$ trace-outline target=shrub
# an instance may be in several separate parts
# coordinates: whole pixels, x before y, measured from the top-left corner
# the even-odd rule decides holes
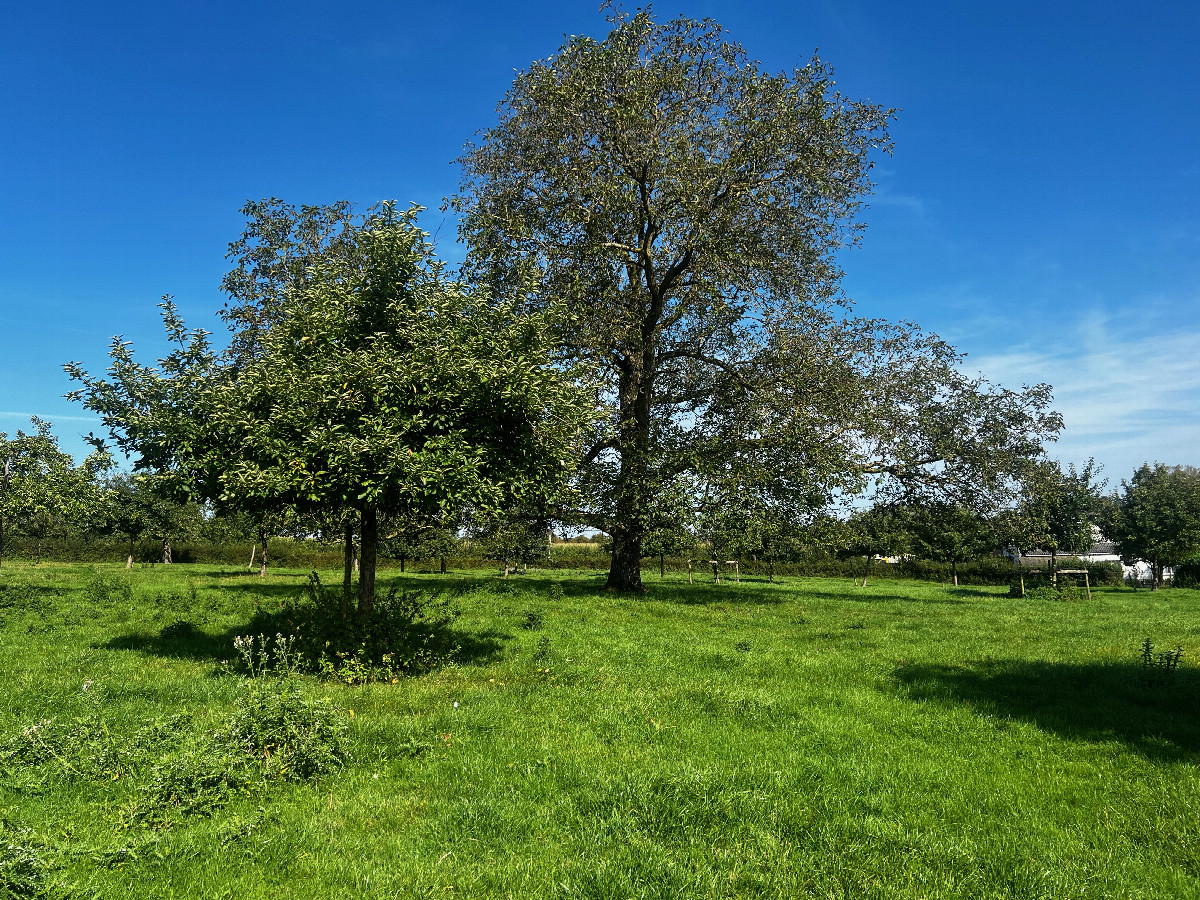
[[[347,728],[343,712],[327,699],[308,699],[290,679],[250,679],[220,740],[224,746],[258,765],[264,777],[291,780],[306,780],[342,767],[347,759]]]
[[[244,768],[220,753],[211,744],[192,747],[153,768],[145,798],[134,807],[131,818],[142,823],[161,821],[172,813],[208,815],[226,804],[238,793],[249,791],[250,781]]]
[[[1175,567],[1172,583],[1174,587],[1193,588],[1200,588],[1200,556],[1193,556]]]
[[[1140,647],[1141,679],[1144,684],[1150,686],[1160,686],[1169,682],[1174,676],[1183,653],[1181,646],[1169,651],[1156,651],[1150,638],[1146,638]]]
[[[46,865],[35,850],[21,843],[17,843],[7,836],[0,836],[0,897],[9,898],[41,897],[46,895],[45,877]],[[26,832],[12,837],[23,837]]]
[[[343,620],[340,594],[325,588],[314,571],[302,598],[285,604],[278,614],[258,613],[251,623],[252,628],[277,632],[277,639],[287,639],[297,667],[353,684],[395,680],[404,676],[425,673],[452,660],[459,649],[450,626],[458,616],[458,610],[445,598],[433,598],[425,593],[392,589],[376,598],[373,608],[366,616],[353,612]]]

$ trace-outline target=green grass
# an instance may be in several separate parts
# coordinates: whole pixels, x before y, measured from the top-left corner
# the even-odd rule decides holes
[[[207,752],[247,688],[224,664],[258,605],[268,611],[300,593],[304,572],[281,572],[264,580],[207,565],[103,570],[109,587],[97,591],[92,567],[6,565],[0,573],[0,802],[0,889],[89,897],[651,897],[1044,898],[1200,897],[1200,591],[1101,589],[1091,602],[1044,603],[1008,598],[1002,590],[886,580],[858,589],[845,580],[806,579],[714,585],[650,577],[645,599],[607,595],[601,578],[562,572],[504,581],[488,574],[383,576],[385,582],[458,593],[460,661],[422,677],[358,688],[302,677],[301,693],[336,704],[354,759],[344,768],[309,780],[267,779],[234,786],[208,807],[191,813],[154,797],[155,779]],[[1162,649],[1184,646],[1182,668],[1162,684],[1144,684],[1137,649],[1148,636]],[[50,752],[31,751],[26,729],[45,719],[77,735]]]

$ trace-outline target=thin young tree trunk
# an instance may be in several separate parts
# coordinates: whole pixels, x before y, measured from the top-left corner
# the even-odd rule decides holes
[[[768,561],[769,582],[772,583],[774,582],[774,570],[773,559]]]
[[[162,563],[167,564],[172,564],[172,550],[170,545],[169,538],[164,538],[162,545]]]
[[[957,565],[956,561],[952,561],[952,569],[953,583],[956,588],[958,586],[957,573]]]
[[[134,539],[131,534],[129,537],[129,548],[125,569],[132,569],[133,565],[134,547]]]
[[[660,552],[660,580],[665,579],[665,554]]]
[[[440,574],[444,575],[447,574],[447,561],[444,555],[440,557]]]
[[[377,511],[373,506],[367,506],[362,509],[360,519],[360,538],[361,544],[358,601],[358,610],[360,615],[367,615],[372,611],[375,591],[376,562],[378,537],[377,526]]]
[[[265,577],[268,569],[268,541],[269,537],[265,525],[260,525],[260,532],[259,537],[262,545],[261,560],[259,575],[261,577]]]
[[[867,554],[865,561],[865,565],[864,576],[862,582],[862,587],[866,585],[870,573],[873,556],[872,554]]]
[[[354,528],[348,519],[344,526],[344,564],[342,605],[341,609],[343,621],[347,621],[350,616],[351,599],[353,594]]]

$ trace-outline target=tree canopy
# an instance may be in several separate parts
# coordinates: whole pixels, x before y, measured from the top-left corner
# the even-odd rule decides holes
[[[103,498],[98,477],[111,466],[111,457],[98,449],[77,466],[71,456],[61,450],[49,422],[33,417],[31,433],[18,430],[11,440],[5,432],[0,432],[0,562],[3,557],[6,530],[15,529],[37,539],[39,558],[41,543],[46,537],[71,525],[93,522],[101,516]]]
[[[585,382],[601,414],[577,472],[575,502],[560,515],[613,535],[610,588],[639,590],[642,541],[655,527],[659,498],[674,493],[681,477],[702,491],[729,478],[754,482],[784,508],[859,490],[873,479],[953,502],[994,498],[1060,428],[1046,385],[1010,392],[962,374],[958,353],[912,324],[854,318],[839,287],[838,251],[857,240],[857,214],[870,190],[872,153],[889,150],[891,110],[839,94],[830,67],[818,58],[784,74],[768,74],[712,22],[679,18],[663,24],[641,10],[633,16],[613,15],[608,38],[573,37],[553,56],[520,72],[499,108],[499,122],[465,150],[461,188],[451,205],[461,214],[461,236],[470,246],[466,272],[486,283],[523,291],[532,308],[565,302],[571,311],[555,334],[566,357],[589,366]]]
[[[1118,551],[1125,562],[1145,561],[1152,566],[1154,588],[1162,584],[1165,567],[1175,565],[1200,552],[1200,470],[1189,466],[1172,466],[1157,463],[1140,466],[1129,481],[1123,481],[1120,489],[1108,505],[1100,527],[1106,536],[1117,544]]]
[[[114,339],[109,379],[93,379],[77,365],[67,369],[84,384],[74,395],[100,414],[119,446],[138,455],[137,466],[171,474],[194,495],[258,509],[353,510],[359,519],[362,545],[359,608],[366,610],[373,599],[378,517],[381,513],[434,522],[465,507],[485,509],[550,492],[561,482],[581,415],[586,414],[563,370],[551,364],[546,342],[551,312],[523,313],[513,304],[446,279],[415,219],[418,208],[402,211],[384,203],[362,218],[341,219],[336,251],[303,253],[303,277],[271,282],[272,290],[256,288],[262,309],[233,316],[234,339],[227,351],[214,352],[204,332],[186,332],[168,303],[163,310],[178,347],[155,368],[137,365],[126,342]],[[288,233],[286,206],[264,202],[274,224]],[[247,231],[261,233],[264,224],[255,218]]]

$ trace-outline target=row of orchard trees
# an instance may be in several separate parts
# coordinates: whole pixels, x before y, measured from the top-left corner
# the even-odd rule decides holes
[[[353,534],[363,546],[358,607],[371,606],[375,551],[382,520],[437,526],[514,515],[612,535],[609,589],[638,592],[649,541],[682,525],[681,508],[748,509],[769,543],[839,499],[869,491],[886,500],[986,511],[1012,504],[1043,462],[1043,447],[1062,427],[1045,384],[1010,391],[964,373],[958,352],[913,324],[857,317],[840,288],[839,252],[856,242],[874,154],[889,151],[892,111],[839,94],[829,65],[815,58],[790,72],[766,73],[714,23],[680,19],[660,24],[646,11],[613,14],[607,38],[572,37],[555,54],[522,70],[499,107],[499,120],[464,151],[460,189],[447,205],[457,213],[467,260],[454,278],[437,261],[410,211],[383,204],[360,217],[345,203],[297,208],[273,199],[246,205],[247,230],[229,249],[234,266],[223,282],[228,346],[186,328],[169,298],[162,307],[173,350],[153,366],[137,362],[128,343],[115,339],[106,377],[67,367],[80,386],[73,395],[101,416],[113,443],[168,491],[257,517],[299,514],[345,532],[347,600]]]
[[[1162,584],[1165,569],[1200,555],[1200,471],[1194,468],[1144,464],[1114,492],[1105,495],[1106,482],[1097,479],[1098,468],[1092,460],[1080,468],[1044,461],[1030,471],[1009,503],[992,507],[900,494],[838,516],[821,507],[800,521],[769,504],[747,502],[747,496],[719,497],[711,504],[676,502],[673,522],[653,530],[647,545],[653,555],[670,556],[708,554],[719,560],[753,557],[764,562],[772,574],[774,565],[816,551],[845,557],[864,556],[864,584],[874,557],[909,556],[948,564],[956,585],[958,566],[965,561],[1004,554],[1015,558],[1035,550],[1049,554],[1049,566],[1056,567],[1056,557],[1075,557],[1092,549],[1098,535],[1112,541],[1125,563],[1145,562],[1152,567],[1155,587]]]
[[[110,454],[99,448],[79,464],[60,447],[49,423],[34,417],[30,433],[19,429],[12,438],[0,431],[0,564],[17,537],[38,562],[46,549],[61,547],[62,540],[75,539],[85,542],[108,539],[128,541],[127,565],[133,565],[134,545],[147,537],[159,543],[162,561],[171,562],[171,541],[179,539],[220,544],[242,539],[249,531],[244,515],[214,516],[200,505],[162,493],[153,479],[117,471]]]
[[[905,556],[946,563],[956,584],[960,563],[1002,552],[1017,556],[1035,549],[1049,553],[1052,568],[1056,556],[1076,556],[1090,549],[1098,533],[1113,541],[1126,563],[1145,562],[1152,567],[1154,587],[1161,585],[1166,567],[1200,559],[1200,471],[1192,467],[1142,466],[1112,494],[1105,495],[1092,462],[1082,468],[1041,465],[1038,480],[1025,483],[1019,503],[987,514],[956,504],[895,501],[837,516],[824,509],[801,521],[783,519],[727,497],[728,503],[708,507],[676,497],[671,522],[650,530],[643,548],[646,557],[686,557],[703,566],[709,559],[761,560],[773,578],[775,565],[817,555],[864,558],[863,585],[877,556]],[[36,560],[44,542],[70,534],[90,539],[119,537],[128,541],[128,564],[132,564],[135,542],[148,537],[160,542],[163,562],[170,562],[172,539],[213,543],[254,542],[261,574],[266,574],[268,539],[277,535],[329,537],[319,519],[272,515],[252,517],[228,506],[219,513],[163,495],[154,479],[114,471],[108,455],[98,451],[78,465],[60,449],[48,423],[35,419],[32,433],[18,432],[11,440],[0,432],[0,562],[13,532],[31,541]],[[503,560],[506,575],[511,566],[542,562],[547,556],[549,520],[519,510],[473,522],[385,518],[379,541],[384,554],[404,566],[406,560],[440,560],[444,572],[448,557]]]

